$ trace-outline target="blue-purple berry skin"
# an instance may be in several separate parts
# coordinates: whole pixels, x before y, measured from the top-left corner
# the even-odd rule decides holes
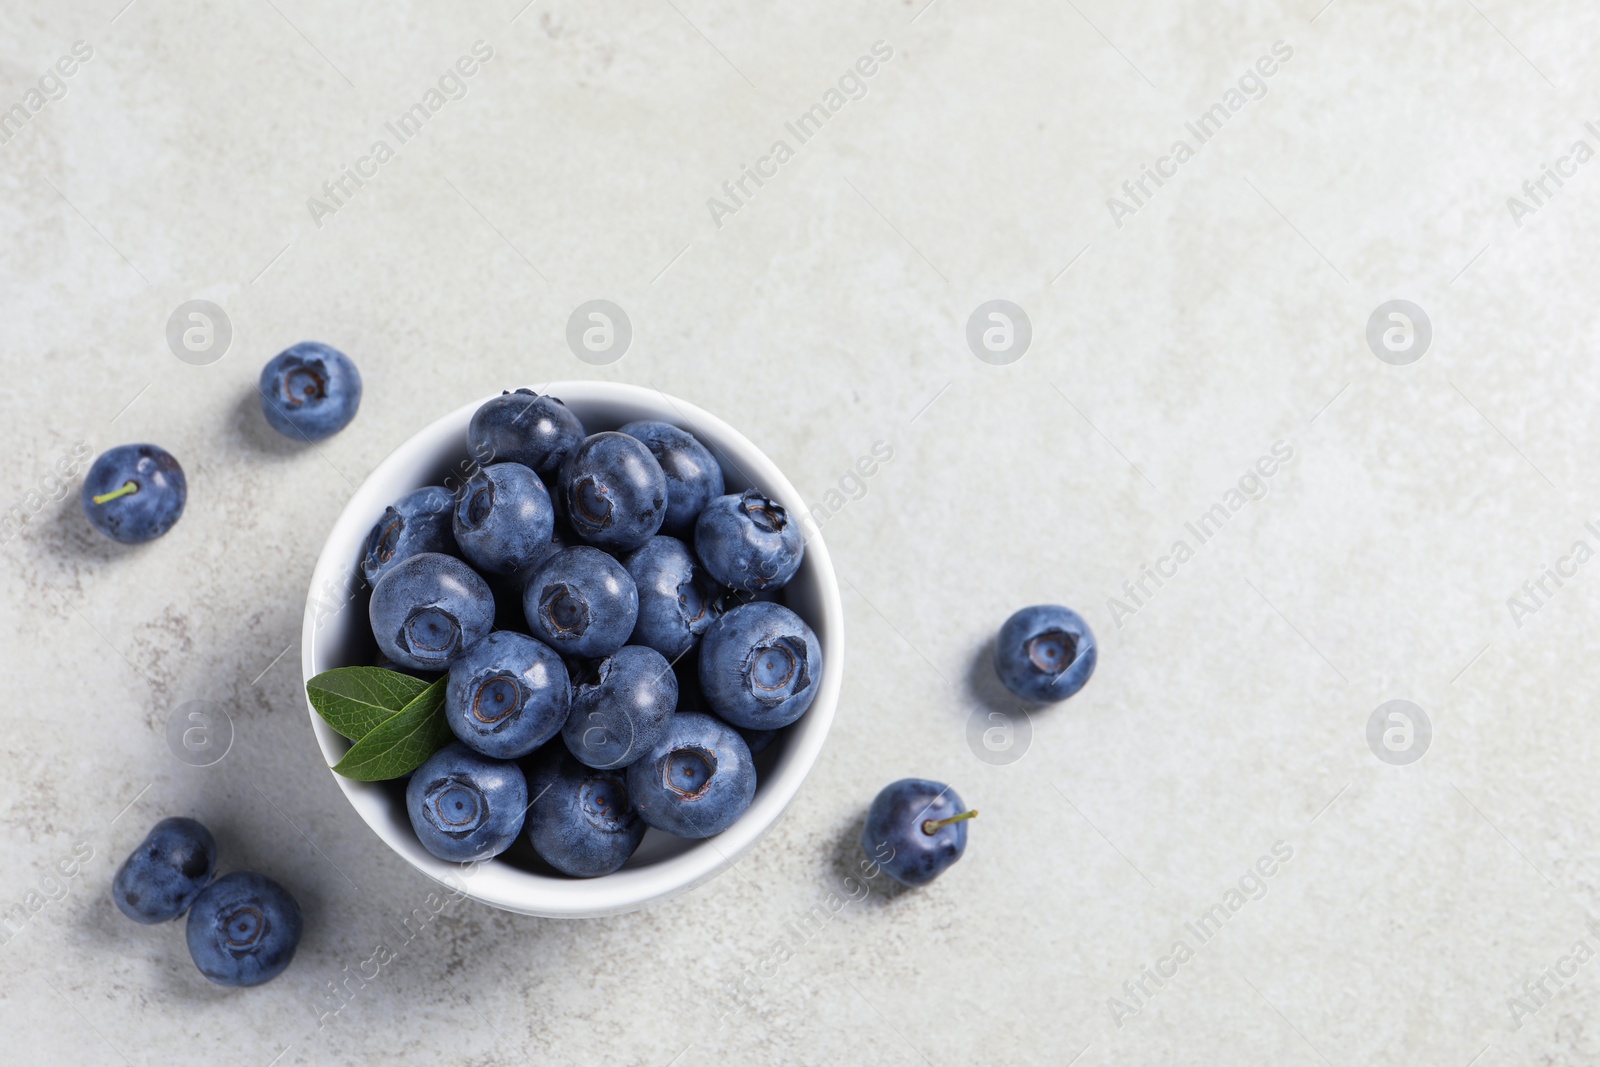
[[[464,562],[452,556],[436,553],[418,553],[397,564],[376,584],[369,605],[369,620],[380,651],[396,664],[418,670],[445,670],[450,663],[493,629],[495,606],[492,592],[486,581]]]
[[[113,879],[112,890],[114,902],[126,917],[143,924],[154,924],[173,920],[183,915],[217,872],[217,846],[210,831],[196,820],[184,817],[169,817],[159,821],[125,860]]]
[[[939,821],[965,811],[961,799],[949,786],[935,781],[907,778],[892,783],[879,792],[869,809],[861,840],[863,851],[897,882],[911,887],[927,885],[962,857],[967,843],[967,824],[964,820],[940,827],[931,834],[925,832],[926,823]]]
[[[667,486],[667,509],[661,529],[664,534],[692,538],[696,518],[711,500],[724,494],[725,484],[722,468],[710,451],[690,433],[667,422],[640,419],[624,425],[618,431],[640,440],[656,459],[663,472]]]
[[[626,434],[607,431],[588,436],[564,460],[559,477],[562,512],[573,530],[583,541],[609,550],[624,551],[639,547],[658,532],[666,515],[667,483],[659,463],[642,442]]]
[[[281,352],[263,367],[258,383],[263,413],[268,423],[280,433],[294,440],[319,441],[343,429],[353,420],[359,408],[363,390],[362,379],[354,363],[343,352],[318,342],[301,342]]]
[[[757,785],[752,759],[746,743],[731,726],[705,713],[682,712],[672,716],[667,730],[651,749],[627,769],[628,793],[641,817],[650,826],[685,838],[698,839],[714,836],[733,824],[750,807]]]
[[[429,485],[410,492],[388,507],[367,536],[361,564],[362,575],[372,587],[396,564],[420,552],[456,553],[457,548],[452,530],[452,519],[455,503],[455,496],[442,486]]]
[[[565,458],[587,435],[580,419],[557,398],[538,394],[530,389],[521,388],[484,402],[473,415],[468,428],[469,453],[481,464],[509,461],[521,463],[535,470],[549,487],[553,485]]]
[[[1097,642],[1086,621],[1076,612],[1063,606],[1046,604],[1020,609],[1006,620],[997,636],[994,653],[994,667],[1001,682],[1016,696],[1040,703],[1065,700],[1081,690],[1093,673],[1097,660]]]
[[[99,532],[121,543],[134,544],[153,540],[165,534],[181,517],[187,501],[187,481],[181,466],[172,454],[154,444],[130,444],[113,448],[98,456],[87,473],[80,494],[80,502],[89,521]]]
[[[728,722],[741,728],[759,730],[778,729],[795,721],[808,710],[821,686],[823,667],[821,645],[813,630],[791,610],[779,604],[758,601],[739,606],[719,617],[706,632],[699,649],[701,690],[711,710]]]
[[[496,631],[479,641],[450,665],[445,702],[445,717],[457,739],[482,755],[502,760],[524,757],[555,736],[566,722],[572,702],[568,671],[560,656],[537,639],[512,631]]]
[[[545,486],[533,469],[516,462],[500,462],[480,468],[465,483],[455,503],[452,521],[453,534],[464,556],[482,573],[509,577],[547,554],[554,526],[554,509]]]
[[[695,522],[694,547],[697,558],[716,581],[737,591],[751,593],[780,589],[788,583],[797,571],[804,558],[805,536],[800,526],[783,506],[755,490],[723,495],[709,502]]]
[[[248,987],[262,984],[280,975],[292,961],[302,936],[303,922],[300,907],[292,894],[276,881],[262,874],[241,871],[223,875],[201,892],[189,910],[185,937],[192,960],[204,976],[215,984],[231,987]]]

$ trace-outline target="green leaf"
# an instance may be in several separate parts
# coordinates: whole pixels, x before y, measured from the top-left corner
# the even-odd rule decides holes
[[[343,736],[356,741],[403,709],[427,688],[428,683],[403,673],[379,667],[345,667],[322,672],[307,682],[308,698],[319,715]]]
[[[402,709],[374,728],[358,741],[332,769],[337,773],[356,780],[375,781],[397,778],[413,771],[454,737],[444,713],[446,678],[441,678],[430,685]]]

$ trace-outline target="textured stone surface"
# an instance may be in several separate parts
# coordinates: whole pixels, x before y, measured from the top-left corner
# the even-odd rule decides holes
[[[962,0],[754,6],[708,0],[319,5],[298,1],[106,0],[0,9],[0,107],[17,102],[81,39],[94,53],[0,150],[2,506],[29,519],[0,549],[7,703],[0,769],[0,908],[28,917],[0,948],[0,1010],[8,1063],[1035,1063],[1126,1064],[1589,1064],[1600,1060],[1600,961],[1551,979],[1600,910],[1600,789],[1594,783],[1598,563],[1531,598],[1519,591],[1583,542],[1600,550],[1600,371],[1594,362],[1598,162],[1581,166],[1518,224],[1505,202],[1600,124],[1600,15],[1579,1],[1336,0],[982,5]],[[431,893],[353,814],[319,759],[300,694],[297,637],[312,560],[354,484],[415,427],[498,387],[585,376],[647,384],[686,397],[743,427],[816,505],[852,495],[822,526],[841,574],[851,646],[840,717],[821,762],[783,824],[731,873],[659,909],[606,921],[551,923],[459,903],[431,920],[320,1030],[317,1008]],[[284,977],[253,992],[211,988],[189,964],[179,929],[134,927],[110,904],[110,874],[151,823],[167,813],[199,816],[217,833],[226,869],[259,868],[294,888],[306,910],[306,941]],[[995,766],[968,747],[968,721],[998,707],[984,645],[1013,607],[1044,599],[1079,607],[1102,639],[1099,673],[1070,704],[1034,713],[1023,758]],[[865,804],[885,781],[911,774],[949,780],[981,811],[965,861],[924,892],[873,891],[800,933],[848,873]],[[51,467],[135,439],[169,447],[189,474],[188,513],[161,542],[124,550],[94,535]],[[275,437],[256,411],[254,376],[272,353],[311,337],[351,352],[367,381],[357,422],[314,450]],[[1108,205],[1280,40],[1294,53],[1171,179],[1118,220]],[[635,339],[620,363],[590,368],[565,347],[568,314],[594,297],[626,308]],[[1032,319],[1031,349],[1009,367],[979,362],[963,340],[969,314],[991,298],[1018,302]],[[226,707],[237,736],[221,763],[196,769],[168,750],[167,721],[191,699]],[[1431,317],[1432,348],[1409,367],[1380,363],[1363,340],[1372,309],[1399,297]],[[1426,709],[1434,739],[1419,763],[1386,766],[1364,740],[1372,710],[1397,697]],[[227,309],[232,348],[206,367],[175,359],[163,333],[173,308],[198,298]],[[894,53],[807,143],[785,129],[880,40]],[[387,128],[480,40],[494,55],[403,145]],[[706,203],[780,138],[794,153],[718,225]],[[382,138],[396,155],[320,221],[306,203]],[[1235,513],[1227,494],[1278,441],[1294,455]],[[1276,844],[1292,853],[1248,900],[1227,895]],[[1181,940],[1193,951],[1173,977],[1125,992]],[[1204,944],[1185,925],[1220,903],[1229,918]],[[1203,545],[1185,525],[1220,503],[1228,517]],[[850,471],[881,440],[894,457],[861,484]],[[1174,574],[1132,600],[1121,590],[1149,565]]]

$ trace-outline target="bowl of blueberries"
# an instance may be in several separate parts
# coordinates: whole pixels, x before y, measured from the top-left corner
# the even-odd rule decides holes
[[[691,889],[726,869],[778,822],[818,758],[836,710],[843,668],[842,609],[832,564],[798,493],[770,459],[729,424],[683,400],[626,384],[576,380],[508,392],[463,406],[422,429],[375,467],[334,524],[315,567],[303,625],[302,664],[317,743],[351,805],[380,838],[420,872],[481,902],[513,912],[548,917],[593,917],[632,911]]]

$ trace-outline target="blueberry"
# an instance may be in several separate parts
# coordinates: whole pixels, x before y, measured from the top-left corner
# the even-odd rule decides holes
[[[485,402],[473,415],[468,428],[469,453],[483,464],[504,461],[518,462],[532,468],[551,485],[565,458],[587,435],[582,423],[558,398],[540,395],[529,389],[521,388]]]
[[[586,768],[560,746],[550,746],[535,756],[528,770],[528,786],[534,797],[527,820],[528,837],[536,853],[561,872],[574,877],[599,877],[619,869],[637,848],[647,829],[630,801],[623,773]]]
[[[926,885],[961,858],[966,846],[966,820],[975,817],[978,812],[965,810],[961,800],[951,787],[934,781],[908,778],[891,783],[878,793],[869,810],[861,838],[863,850],[896,882],[909,886]]]
[[[545,644],[518,632],[496,631],[475,644],[450,665],[445,704],[445,717],[458,740],[483,755],[499,759],[516,759],[528,754],[558,733],[569,715],[571,693],[567,668],[559,656]]]
[[[657,535],[622,559],[639,593],[638,619],[629,643],[649,646],[673,661],[695,646],[713,619],[711,604],[717,592],[686,545],[675,537]]]
[[[639,547],[658,531],[666,514],[667,483],[661,468],[644,444],[629,435],[604,431],[585,438],[566,458],[558,475],[564,513],[575,533],[586,542],[612,549],[627,550]]]
[[[361,564],[362,573],[369,586],[375,586],[379,579],[402,560],[421,552],[453,553],[456,549],[451,523],[455,497],[442,486],[426,486],[407,494],[388,507],[368,535]]]
[[[213,836],[200,822],[187,818],[170,816],[157,823],[117,871],[112,886],[113,899],[123,914],[139,923],[154,924],[172,920],[184,914],[216,873],[217,849]]]
[[[1000,630],[995,646],[994,665],[1000,680],[1012,693],[1027,700],[1046,702],[1065,700],[1080,690],[1093,674],[1097,659],[1097,646],[1093,635],[1085,620],[1076,611],[1057,605],[1038,605],[1021,609],[1008,618]]]
[[[187,494],[186,478],[177,460],[163,448],[149,444],[129,444],[111,449],[97,457],[87,474],[81,492],[81,505],[91,524],[102,533],[118,542],[130,544],[149,541],[161,536],[175,524],[183,512]]]
[[[637,760],[660,738],[678,705],[678,685],[669,663],[658,651],[642,646],[630,645],[595,663],[575,679],[571,714],[561,732],[568,749],[582,764],[599,769],[622,769]]]
[[[435,857],[452,862],[473,862],[491,859],[511,845],[521,831],[529,799],[524,774],[515,763],[484,757],[456,741],[438,750],[414,772],[406,788],[406,804],[411,823],[422,845]]]
[[[258,384],[264,416],[274,430],[296,440],[317,441],[334,434],[349,424],[357,412],[362,397],[362,379],[353,362],[340,351],[319,342],[303,342],[281,352],[263,367]]]
[[[374,588],[369,605],[369,618],[379,649],[395,663],[418,670],[441,670],[492,629],[495,609],[492,592],[484,579],[459,559],[439,553],[416,553],[392,567]]]
[[[743,739],[732,727],[704,713],[686,712],[672,716],[666,732],[645,755],[627,769],[627,786],[639,814],[647,825],[686,838],[706,838],[724,830],[746,812],[755,794],[756,780],[750,753]]]
[[[700,648],[700,678],[702,690],[712,711],[735,726],[750,729],[776,729],[794,722],[809,708],[815,697],[822,677],[822,647],[811,628],[790,609],[774,603],[758,602],[742,605],[719,617],[706,632]]]
[[[696,521],[694,538],[695,552],[708,572],[721,583],[741,592],[756,592],[781,588],[794,576],[804,556],[804,537],[799,525],[791,520],[785,508],[753,489],[742,493],[720,496],[709,503]]]
[[[186,927],[186,939],[191,958],[203,975],[216,984],[232,987],[256,986],[271,980],[287,969],[294,956],[302,935],[302,914],[294,897],[276,881],[255,872],[233,872],[218,879],[201,892],[190,909]]]
[[[705,446],[689,433],[666,422],[643,420],[627,423],[618,431],[640,440],[656,459],[663,472],[667,487],[667,505],[662,532],[684,536],[692,536],[695,520],[710,500],[724,494],[725,486],[722,468]]]
[[[535,572],[526,587],[522,601],[530,631],[565,657],[602,658],[623,647],[637,620],[639,597],[632,579],[616,558],[588,545],[560,550]]]
[[[533,469],[516,462],[502,462],[480,468],[466,482],[456,502],[452,521],[455,539],[468,560],[485,573],[509,575],[535,561],[551,541],[555,514],[547,490]]]

